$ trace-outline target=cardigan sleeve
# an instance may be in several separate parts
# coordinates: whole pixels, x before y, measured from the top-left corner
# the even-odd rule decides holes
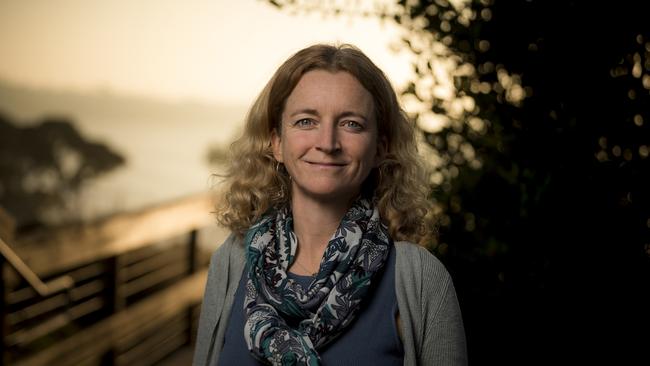
[[[234,237],[230,236],[211,256],[206,285],[199,318],[197,334],[192,366],[209,365],[213,356],[215,344],[219,323],[221,317],[228,286],[229,263]]]
[[[419,357],[420,365],[467,365],[467,359],[466,343],[463,323],[460,309],[452,279],[445,267],[435,256],[422,247],[418,247],[420,255],[421,273],[421,285],[422,291],[421,295],[423,330],[423,342]]]
[[[464,329],[460,310],[451,277],[442,263],[432,254],[424,248],[408,242],[396,242],[397,253],[396,278],[396,292],[400,314],[405,366],[427,366],[440,365],[463,366],[467,364],[467,356]]]

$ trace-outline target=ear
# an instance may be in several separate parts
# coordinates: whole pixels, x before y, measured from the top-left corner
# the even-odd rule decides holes
[[[273,129],[271,132],[271,141],[274,159],[275,158],[278,162],[283,163],[282,151],[281,146],[281,138],[279,134],[278,136],[277,129]]]
[[[378,138],[377,145],[377,152],[375,158],[374,167],[378,167],[381,163],[386,155],[388,151],[388,142],[386,136],[382,136]]]

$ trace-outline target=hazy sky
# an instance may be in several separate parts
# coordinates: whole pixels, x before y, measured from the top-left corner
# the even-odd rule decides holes
[[[389,51],[389,42],[398,40],[398,30],[388,23],[382,24],[376,20],[340,18],[324,20],[320,15],[292,16],[286,11],[280,11],[263,1],[251,0],[113,0],[109,1],[67,0],[45,1],[1,0],[0,5],[0,78],[29,86],[91,90],[102,89],[172,99],[195,99],[248,104],[260,90],[280,63],[294,52],[314,42],[346,42],[356,44],[384,69],[396,85],[403,83],[411,72],[407,55],[398,56]]]

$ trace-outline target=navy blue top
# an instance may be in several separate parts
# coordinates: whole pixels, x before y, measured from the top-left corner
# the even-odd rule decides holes
[[[403,365],[403,347],[398,335],[395,319],[398,310],[395,289],[395,248],[392,247],[382,274],[378,274],[379,280],[363,302],[357,317],[341,335],[319,352],[323,365],[348,365],[352,366],[365,365],[392,366]],[[224,343],[219,360],[218,365],[257,366],[262,365],[249,353],[244,336],[244,329],[245,317],[243,306],[245,294],[246,271],[245,269],[236,292],[230,317],[225,334]],[[295,280],[305,289],[309,286],[314,277],[298,275],[288,272],[289,277]]]

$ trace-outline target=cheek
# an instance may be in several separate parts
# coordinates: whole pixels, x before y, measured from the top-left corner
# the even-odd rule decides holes
[[[290,136],[289,138],[285,138],[282,143],[280,147],[286,164],[292,164],[303,155],[306,150],[304,139],[300,139],[299,136]]]
[[[364,165],[370,166],[366,168],[371,168],[375,166],[377,155],[378,147],[376,143],[372,142],[367,142],[363,145],[360,145],[365,147],[360,149],[359,154],[363,156],[362,161],[363,159]]]
[[[292,133],[289,133],[284,137],[282,147],[284,152],[288,153],[299,154],[303,153],[315,144],[313,134],[307,133],[300,131],[292,131]]]

